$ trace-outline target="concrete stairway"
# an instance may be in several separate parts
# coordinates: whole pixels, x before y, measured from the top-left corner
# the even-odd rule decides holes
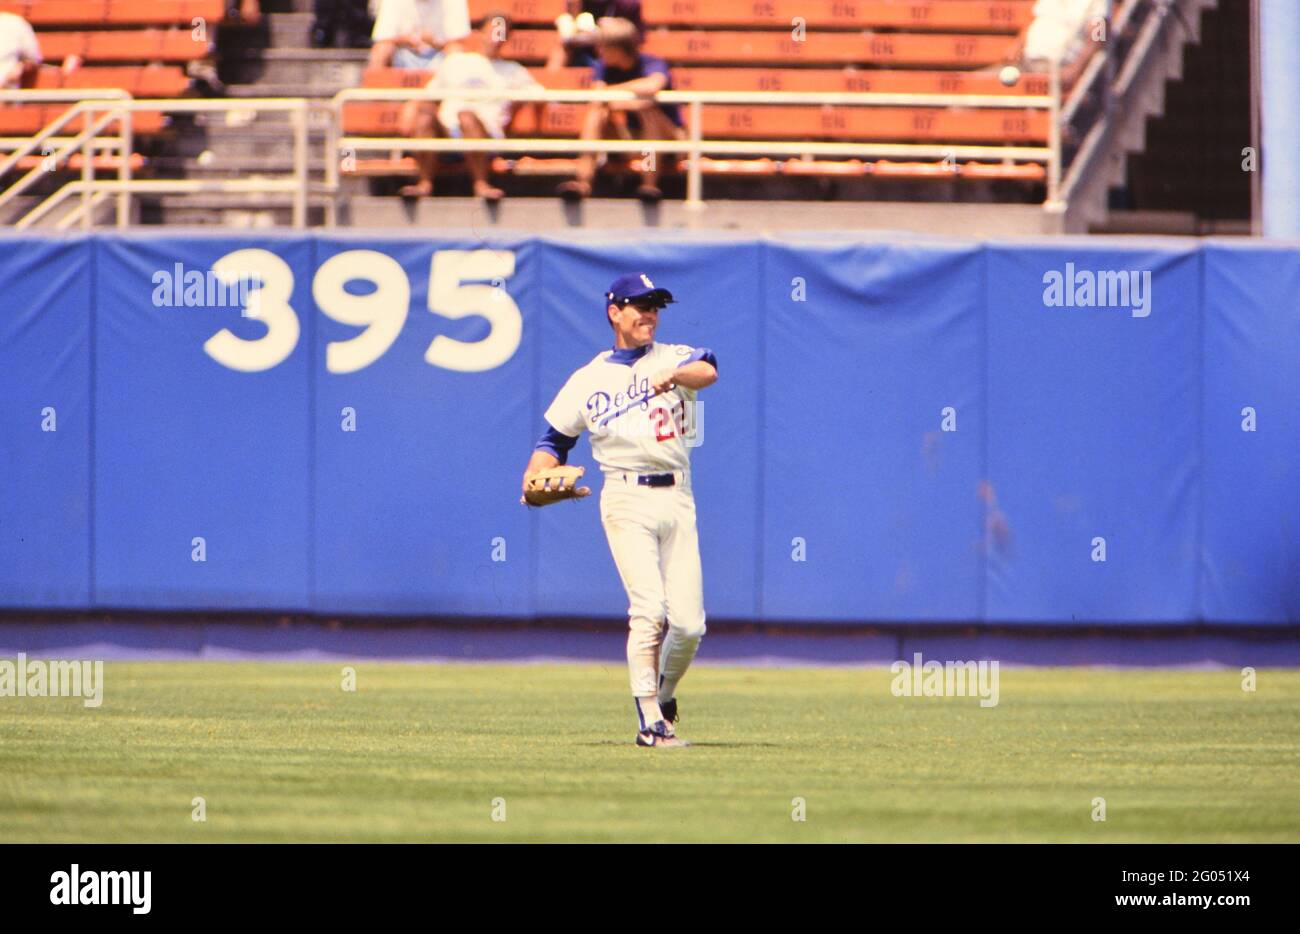
[[[1151,46],[1125,70],[1118,74],[1113,120],[1081,142],[1079,158],[1075,161],[1076,178],[1071,188],[1069,171],[1066,176],[1068,206],[1062,217],[1063,232],[1086,233],[1101,229],[1117,229],[1109,216],[1111,191],[1127,183],[1129,156],[1144,151],[1150,119],[1164,115],[1166,90],[1169,83],[1181,79],[1186,46],[1199,41],[1202,12],[1217,6],[1217,0],[1170,0],[1168,13],[1152,15]],[[1138,229],[1126,229],[1122,223],[1117,226],[1127,232],[1142,232],[1140,218],[1133,217]],[[1152,232],[1161,233],[1169,232],[1158,219]]]

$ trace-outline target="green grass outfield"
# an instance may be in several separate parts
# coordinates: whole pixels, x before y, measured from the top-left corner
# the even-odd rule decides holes
[[[697,744],[686,750],[635,749],[624,666],[358,664],[356,693],[341,691],[341,664],[109,663],[102,708],[85,710],[80,699],[0,698],[0,841],[1243,841],[1300,841],[1300,670],[1260,670],[1256,693],[1243,693],[1239,671],[1003,669],[999,706],[982,710],[975,698],[896,698],[888,669],[797,669],[695,668],[682,687],[682,733]],[[195,796],[206,798],[207,822],[190,819]],[[1092,821],[1093,798],[1106,798],[1107,821]],[[791,820],[795,797],[806,800],[806,821]],[[496,798],[505,798],[505,822],[491,819]]]

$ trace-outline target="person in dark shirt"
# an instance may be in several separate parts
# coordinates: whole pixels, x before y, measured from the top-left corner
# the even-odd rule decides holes
[[[566,0],[565,11],[555,21],[558,39],[548,58],[547,68],[553,70],[565,67],[591,67],[598,60],[595,48],[598,24],[602,18],[621,18],[633,23],[639,34],[645,34],[640,0]]]
[[[592,69],[593,87],[633,91],[639,99],[630,101],[594,102],[587,106],[580,139],[591,140],[613,136],[628,139],[684,139],[680,109],[676,104],[659,104],[654,98],[659,91],[672,89],[669,65],[661,58],[640,52],[640,33],[631,21],[608,17],[601,21],[597,44],[599,59]],[[596,167],[596,154],[586,153],[579,156],[576,178],[561,184],[556,192],[567,201],[576,202],[590,195]],[[637,197],[648,203],[658,202],[663,196],[657,185],[656,155],[652,153],[642,164],[642,184],[637,190]]]
[[[317,48],[325,48],[335,46],[342,48],[365,48],[369,46],[369,35],[373,24],[370,19],[366,0],[314,0],[313,5],[314,16],[311,34],[311,46]]]

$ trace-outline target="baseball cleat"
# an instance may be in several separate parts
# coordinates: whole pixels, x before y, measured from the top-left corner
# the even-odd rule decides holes
[[[669,724],[676,724],[679,718],[678,713],[677,698],[660,702],[660,709],[664,719]]]
[[[655,723],[648,729],[637,734],[635,745],[645,747],[689,747],[690,743],[676,736],[666,722],[661,720]]]

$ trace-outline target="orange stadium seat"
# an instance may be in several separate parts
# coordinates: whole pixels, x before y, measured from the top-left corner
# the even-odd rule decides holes
[[[66,76],[58,67],[44,66],[38,73],[36,87],[42,89],[84,88],[120,88],[137,97],[174,97],[183,93],[189,86],[189,80],[180,67],[155,65],[151,66],[86,66]]]
[[[203,42],[196,39],[190,30],[150,30],[159,34],[161,54],[156,59],[162,61],[189,61],[203,58],[208,54],[214,37],[209,34]]]
[[[195,18],[200,18],[210,23],[217,23],[225,16],[225,0],[109,0],[107,22],[125,24],[179,24],[190,25]]]
[[[116,173],[120,166],[120,160],[116,155],[100,154],[92,157],[92,168],[98,173]],[[41,165],[45,157],[36,155],[22,157],[18,162],[17,167],[19,171],[26,172]],[[63,168],[67,171],[80,172],[85,162],[79,153],[69,157]],[[132,153],[128,161],[132,171],[139,172],[146,164],[145,158],[137,153]]]
[[[155,25],[189,25],[196,16],[212,23],[218,22],[223,18],[225,10],[224,0],[19,0],[0,0],[0,11],[15,13],[23,17],[35,27],[52,26],[114,24]]]
[[[98,24],[105,21],[105,0],[46,0],[46,2],[11,2],[11,0],[0,0],[0,12],[9,12],[21,16],[38,29],[43,26],[56,25]]]
[[[469,8],[471,19],[476,22],[483,20],[492,12],[502,12],[509,16],[516,24],[545,25],[549,26],[565,9],[565,0],[499,0],[495,3],[490,0],[469,0]]]
[[[22,105],[0,109],[0,135],[13,136],[31,136],[38,132],[68,110],[73,104],[62,104]],[[145,135],[159,132],[166,126],[166,116],[160,112],[142,111],[134,114],[133,125],[135,133]],[[64,131],[68,134],[79,132],[84,126],[84,119],[79,117],[68,124]]]
[[[364,71],[362,86],[366,88],[412,88],[423,87],[430,79],[428,73],[417,69],[381,68],[371,68]]]
[[[47,60],[62,60],[74,54],[83,57],[86,50],[88,33],[80,32],[58,32],[56,33],[43,33],[38,36],[40,46],[43,57]]]
[[[194,41],[189,30],[144,29],[136,30],[43,33],[39,36],[43,54],[47,59],[56,60],[77,54],[89,62],[162,61],[179,62],[202,58],[208,53],[207,43]]]

